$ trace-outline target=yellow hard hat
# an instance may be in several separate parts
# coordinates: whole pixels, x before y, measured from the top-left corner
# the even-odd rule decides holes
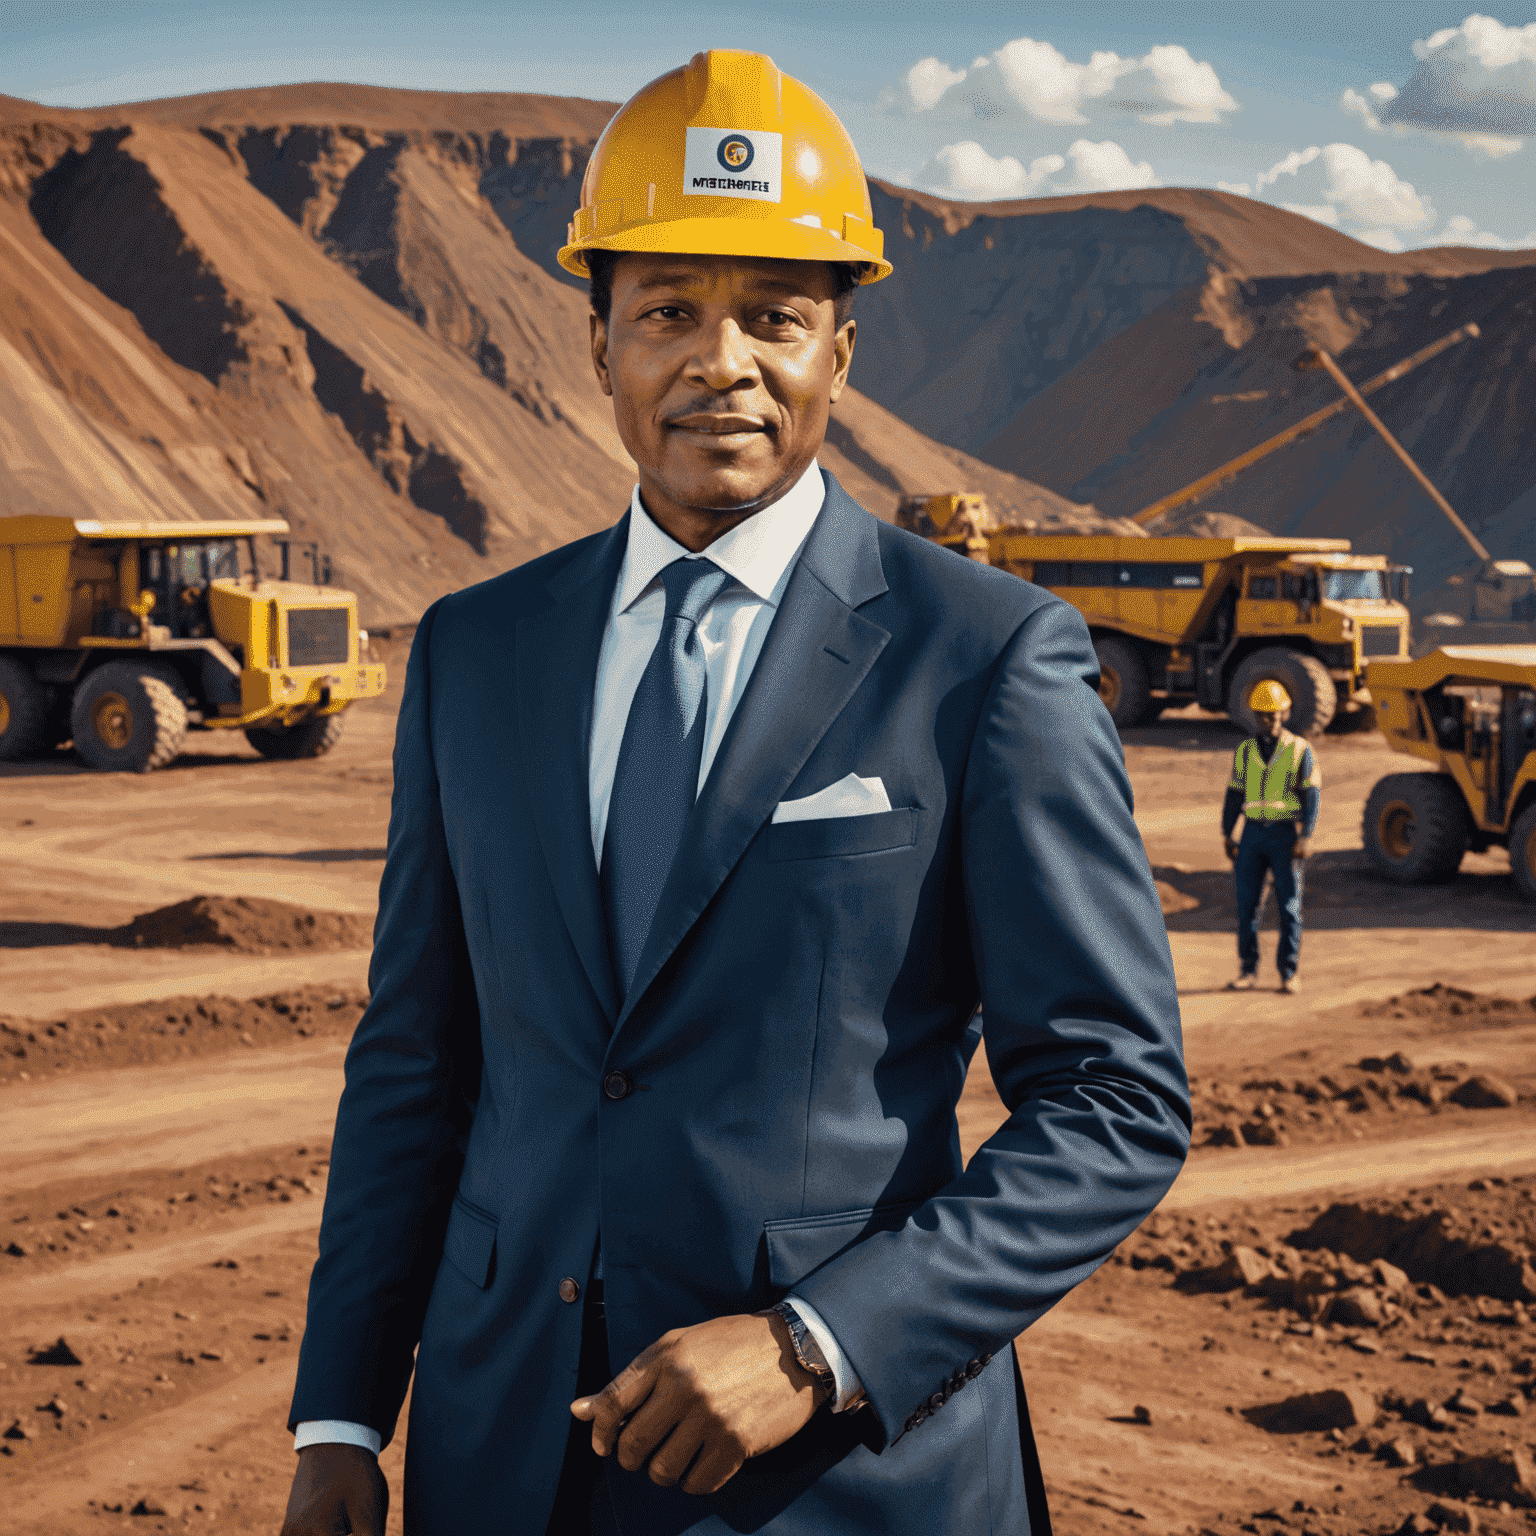
[[[587,277],[587,250],[743,256],[858,264],[864,284],[889,276],[881,231],[874,227],[867,183],[851,138],[831,109],[801,82],[782,74],[766,54],[713,49],[644,87],[613,116],[594,149],[582,183],[581,202],[557,259],[568,272]]]
[[[1289,709],[1292,705],[1292,700],[1286,690],[1278,681],[1271,679],[1262,679],[1251,691],[1247,701],[1249,709],[1257,713],[1268,713]]]

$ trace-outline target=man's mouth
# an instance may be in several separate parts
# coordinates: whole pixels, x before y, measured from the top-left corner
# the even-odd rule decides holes
[[[669,428],[709,435],[724,436],[751,433],[762,433],[769,429],[761,417],[738,413],[718,413],[690,412],[666,419],[666,424]]]

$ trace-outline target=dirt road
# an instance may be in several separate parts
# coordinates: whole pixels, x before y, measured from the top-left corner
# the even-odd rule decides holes
[[[19,1058],[0,1068],[0,1251],[8,1304],[0,1336],[0,1531],[52,1536],[105,1527],[276,1532],[293,1459],[283,1427],[321,1201],[343,1045],[328,1037],[96,1071],[65,1063],[19,1077]],[[104,779],[52,764],[0,773],[0,991],[8,1011],[37,1017],[204,991],[247,998],[298,982],[357,984],[366,955],[234,956],[112,948],[100,935],[147,908],[194,893],[273,896],[335,910],[371,911],[388,820],[390,710],[358,711],[338,751],[315,764],[266,764],[229,743],[160,775]],[[1494,855],[1473,861],[1451,888],[1404,897],[1367,879],[1356,852],[1360,806],[1375,778],[1400,766],[1371,736],[1324,740],[1325,811],[1311,879],[1301,996],[1222,991],[1233,965],[1229,877],[1213,828],[1234,736],[1223,723],[1187,716],[1132,735],[1127,747],[1141,822],[1158,875],[1199,903],[1169,919],[1193,1075],[1235,1082],[1328,1073],[1369,1054],[1405,1048],[1421,1066],[1487,1072],[1536,1093],[1536,1027],[1527,1020],[1391,1019],[1376,1004],[1434,981],[1523,999],[1536,994],[1536,914],[1516,901]],[[1027,1333],[1022,1344],[1059,1531],[1230,1529],[1259,1510],[1312,1504],[1319,1513],[1295,1518],[1321,1534],[1380,1529],[1383,1509],[1417,1497],[1382,1465],[1268,1435],[1229,1413],[1271,1392],[1283,1359],[1247,1300],[1168,1293],[1168,1273],[1113,1263]],[[1320,1119],[1304,1143],[1198,1150],[1164,1204],[1162,1221],[1198,1220],[1202,1232],[1258,1230],[1345,1192],[1536,1172],[1536,1118],[1525,1101],[1512,1109]],[[962,1142],[970,1152],[1004,1113],[978,1061],[961,1104]],[[1320,1381],[1374,1360],[1300,1338],[1315,1359],[1283,1365],[1296,1380]],[[63,1336],[80,1365],[32,1365],[31,1353]],[[1136,1403],[1151,1408],[1151,1425],[1123,1422]],[[385,1453],[397,1490],[402,1440]]]

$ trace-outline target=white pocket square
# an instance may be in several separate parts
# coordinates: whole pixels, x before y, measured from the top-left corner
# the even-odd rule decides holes
[[[878,776],[865,778],[849,773],[846,777],[823,790],[802,799],[783,801],[778,804],[771,819],[774,824],[809,820],[870,815],[887,812],[892,808],[882,781]]]

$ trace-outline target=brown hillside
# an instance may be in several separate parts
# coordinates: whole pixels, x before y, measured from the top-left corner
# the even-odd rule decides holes
[[[592,141],[612,105],[527,96],[440,94],[318,84],[237,92],[75,113],[0,100],[0,419],[7,423],[0,472],[0,513],[50,511],[105,518],[282,516],[333,552],[338,580],[363,594],[365,619],[376,624],[415,615],[429,599],[609,523],[621,512],[634,474],[587,362],[585,293],[551,270]],[[1063,526],[1099,526],[1090,511],[934,443],[854,393],[841,405],[824,460],[873,510],[890,517],[900,492],[983,482],[1005,505]]]
[[[898,202],[913,204],[937,216],[951,235],[967,228],[979,219],[1034,218],[1098,209],[1129,211],[1148,206],[1177,218],[1225,270],[1246,277],[1291,275],[1329,271],[1391,271],[1447,275],[1483,271],[1496,266],[1528,264],[1530,254],[1465,247],[1434,247],[1398,253],[1385,252],[1307,217],[1237,194],[1202,188],[1157,188],[980,203],[948,200],[877,180],[872,183]]]

